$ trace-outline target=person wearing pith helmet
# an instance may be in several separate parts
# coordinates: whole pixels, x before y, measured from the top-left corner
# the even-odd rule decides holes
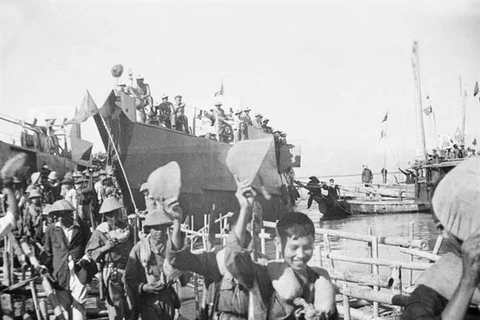
[[[86,250],[88,257],[102,265],[103,280],[105,285],[107,298],[106,301],[107,309],[110,320],[123,319],[129,319],[132,312],[127,301],[127,293],[125,290],[123,282],[127,260],[130,252],[134,244],[134,231],[132,226],[122,219],[122,210],[123,206],[119,200],[114,197],[110,197],[105,199],[100,209],[100,213],[104,215],[106,221],[98,225],[94,232],[87,246]]]
[[[48,204],[52,204],[56,201],[61,199],[61,182],[59,181],[59,177],[57,172],[53,171],[52,170],[48,176],[48,182],[46,190],[46,199]]]
[[[45,242],[44,244],[45,252],[48,258],[45,265],[52,265],[53,270],[52,274],[59,286],[66,290],[56,290],[57,298],[62,306],[65,317],[69,319],[86,319],[86,310],[85,306],[87,289],[84,283],[80,280],[75,272],[75,265],[81,260],[84,255],[86,245],[90,237],[91,233],[89,226],[81,220],[75,221],[74,216],[75,209],[70,202],[63,200],[57,200],[50,208],[49,213],[55,217],[56,222],[48,226],[45,233]]]
[[[173,223],[170,217],[161,209],[157,209],[147,214],[145,220],[144,227],[148,235],[133,247],[128,260],[125,275],[125,280],[129,289],[132,294],[135,307],[140,313],[142,319],[157,320],[173,320],[175,316],[175,309],[180,308],[180,302],[177,294],[173,286],[174,282],[184,273],[172,268],[172,267],[165,258],[168,230]]]
[[[23,234],[29,236],[36,241],[41,242],[43,237],[42,222],[42,199],[43,197],[41,193],[38,189],[35,189],[29,192],[28,199],[29,204],[28,204],[24,213],[23,220],[23,224],[22,228]]]

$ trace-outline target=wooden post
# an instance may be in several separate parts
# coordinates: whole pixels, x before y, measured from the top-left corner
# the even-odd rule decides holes
[[[443,238],[440,234],[437,238],[437,239],[432,252],[433,254],[437,255],[440,250],[441,247],[443,243]]]
[[[367,241],[368,249],[368,255],[367,253],[368,258],[373,258],[373,252],[372,243],[370,240],[368,243]],[[373,232],[372,227],[369,227],[368,230],[368,235],[371,236],[373,235]],[[373,273],[373,265],[369,265],[369,273]]]
[[[200,304],[199,306],[200,300],[199,302],[198,285],[198,274],[195,273],[193,278],[194,284],[194,288],[195,306],[195,317],[198,318],[200,309],[199,311]]]
[[[12,285],[12,280],[11,282],[12,277],[11,273],[9,249],[9,243],[8,238],[6,235],[4,238],[3,262],[3,283],[6,287]],[[3,316],[3,320],[13,320],[14,316],[13,304],[12,295],[8,294],[1,294],[1,305]]]
[[[322,255],[321,250],[321,245],[319,245],[315,248],[317,249],[317,253],[319,261],[320,268],[321,267],[323,267]]]
[[[378,242],[378,237],[376,236],[372,236],[371,248],[372,258],[378,258],[379,253]],[[379,314],[379,306],[378,302],[373,302],[373,316],[378,318]],[[372,274],[379,275],[379,266],[375,264],[370,266],[372,266]],[[379,286],[374,286],[374,291],[378,291],[380,290]],[[371,227],[370,230],[371,232]]]
[[[265,229],[263,228],[262,228],[260,233],[261,249],[261,253],[264,254],[265,254],[266,250],[266,240],[265,235],[267,235],[267,233],[265,233]]]
[[[344,320],[351,320],[350,310],[349,297],[347,295],[343,294],[343,298],[344,316]]]
[[[412,220],[409,226],[409,240],[412,241],[414,237],[414,230],[415,222],[413,221]],[[409,271],[409,276],[408,285],[411,286],[412,286],[413,282],[413,271],[411,268]],[[412,262],[413,262],[413,255],[409,254],[409,261]],[[411,249],[411,246],[410,247]]]
[[[48,315],[42,314],[41,313],[41,308],[40,308],[38,299],[37,292],[35,285],[35,281],[31,281],[30,284],[30,289],[32,294],[32,298],[36,315],[37,319],[48,319]]]
[[[402,291],[401,271],[401,267],[399,266],[393,266],[391,270],[392,272],[392,277],[394,280],[391,290],[393,294],[396,294],[401,295]],[[395,306],[393,306],[394,314],[397,313],[401,312],[401,307]]]
[[[331,249],[329,236],[328,234],[324,234],[323,236],[327,252],[327,253],[331,253]],[[331,268],[334,268],[334,262],[332,258],[329,258]]]
[[[206,214],[204,214],[204,224],[202,229],[207,230],[209,224],[208,223],[208,215]],[[202,236],[203,247],[204,251],[207,251],[207,241],[206,237]]]

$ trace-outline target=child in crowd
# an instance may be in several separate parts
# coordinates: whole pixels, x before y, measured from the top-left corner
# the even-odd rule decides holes
[[[254,299],[250,301],[257,301],[257,307],[263,305],[266,310],[254,310],[255,319],[265,318],[269,319],[338,319],[335,301],[335,290],[325,269],[311,267],[307,265],[313,254],[315,228],[312,221],[304,213],[292,212],[284,214],[276,225],[277,232],[276,245],[280,248],[284,259],[280,261],[270,261],[264,266],[256,263],[252,260],[250,251],[244,248],[244,243],[247,238],[247,225],[251,219],[254,196],[254,191],[248,181],[240,182],[237,177],[237,196],[240,206],[240,212],[238,220],[228,239],[225,254],[225,264],[227,269],[240,284],[258,295],[258,299]],[[262,303],[258,303],[259,298]]]

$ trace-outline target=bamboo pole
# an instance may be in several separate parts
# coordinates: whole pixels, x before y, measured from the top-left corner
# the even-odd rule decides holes
[[[372,236],[372,258],[377,259],[378,259],[379,254],[378,247],[378,237],[374,236]],[[374,301],[373,304],[373,313],[374,317],[378,317],[379,313],[379,307],[378,302]],[[372,273],[377,276],[379,275],[379,267],[377,264],[373,264],[372,267]],[[374,286],[374,291],[379,291],[379,286]]]
[[[3,284],[7,286],[12,285],[12,278],[10,262],[10,257],[8,248],[10,247],[7,235],[4,237],[3,260]],[[14,316],[13,303],[12,294],[1,294],[1,305],[3,317],[4,320],[13,320]]]
[[[42,274],[42,286],[46,294],[52,305],[55,317],[55,319],[61,320],[65,320],[64,314],[63,314],[61,305],[58,300],[48,279],[45,275]],[[38,260],[35,256],[29,244],[25,242],[22,242],[21,246],[25,254],[33,267],[37,268],[41,266]]]
[[[392,271],[392,277],[394,280],[394,282],[391,289],[391,293],[395,295],[400,295],[402,294],[402,290],[401,271],[401,266],[392,266],[391,273]],[[394,314],[400,312],[401,312],[401,307],[394,307]]]
[[[427,247],[427,242],[424,240],[411,240],[403,238],[395,237],[384,237],[378,236],[378,244],[397,246],[407,247],[418,248],[422,249]],[[351,233],[334,230],[319,228],[315,228],[315,232],[322,234],[327,234],[331,236],[338,237],[366,242],[371,242],[371,235],[366,235]]]
[[[397,261],[393,261],[382,259],[364,258],[345,256],[333,253],[329,253],[327,252],[324,256],[329,259],[337,260],[355,263],[366,264],[376,264],[380,266],[388,266],[390,267],[399,266],[406,269],[422,270],[426,270],[432,265],[431,263],[413,262]]]
[[[432,251],[432,254],[437,255],[440,250],[441,247],[443,243],[443,238],[440,234],[437,238],[436,242]]]
[[[343,294],[343,306],[344,316],[344,320],[351,320],[350,308],[349,297],[347,295]]]
[[[404,253],[422,258],[430,260],[430,261],[434,262],[438,261],[441,257],[432,253],[415,249],[404,248],[400,248],[400,251]]]
[[[370,315],[368,315],[361,311],[354,308],[350,308],[350,312],[351,318],[361,320],[385,320],[385,318],[379,317],[380,318],[375,318]],[[337,308],[339,315],[344,316],[344,313],[343,304],[337,303]]]
[[[331,248],[329,236],[328,234],[324,234],[323,236],[326,249],[327,253],[327,259],[328,257],[330,262],[330,266],[333,270],[335,268],[334,265],[334,260],[328,256],[331,254]]]
[[[339,288],[339,292],[342,294],[346,294],[350,297],[372,301],[376,301],[380,303],[391,305],[400,306],[406,306],[410,296],[401,294],[396,294],[390,291],[374,291],[373,289],[362,287],[346,287],[344,288]]]
[[[378,286],[382,288],[390,288],[393,284],[394,279],[390,276],[376,275],[364,273],[356,273],[347,271],[343,271],[336,269],[326,268],[331,278],[335,280],[350,282],[356,283],[360,285],[369,286]]]
[[[414,235],[414,228],[415,224],[414,221],[411,221],[409,225],[409,240],[412,241],[413,241]],[[411,286],[412,286],[413,282],[413,270],[411,269],[407,271],[409,276],[408,285]],[[415,257],[411,254],[409,254],[409,262],[413,262],[414,258]],[[411,247],[410,248],[411,250]]]

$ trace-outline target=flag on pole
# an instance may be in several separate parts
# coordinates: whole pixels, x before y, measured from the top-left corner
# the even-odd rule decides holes
[[[458,126],[454,135],[454,139],[458,142],[460,143],[463,142],[463,141],[465,137],[463,133],[462,132]]]
[[[223,96],[224,92],[224,88],[223,83],[221,83],[221,87],[219,91],[215,92],[214,97],[216,97],[220,95],[221,96]]]
[[[475,137],[473,141],[472,140],[472,145],[475,146],[477,145],[477,140]]]
[[[93,99],[87,89],[87,91],[80,107],[76,108],[74,117],[70,120],[66,121],[65,124],[79,124],[86,121],[89,118],[94,115],[98,113],[98,109]]]
[[[431,105],[427,107],[423,109],[423,110],[426,116],[427,114],[427,116],[430,115],[433,111],[433,109]]]
[[[387,111],[382,121],[382,123],[386,122],[388,118],[388,111]]]
[[[473,96],[475,97],[480,91],[480,90],[479,86],[478,81],[477,81],[474,88]]]

